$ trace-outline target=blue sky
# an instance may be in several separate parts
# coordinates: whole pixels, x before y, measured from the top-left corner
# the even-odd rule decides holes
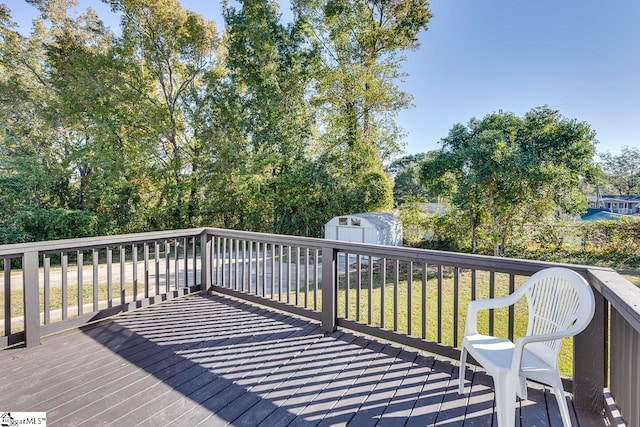
[[[469,119],[501,110],[521,115],[533,108],[545,104],[560,111],[564,116],[587,122],[597,133],[599,151],[618,152],[622,146],[640,147],[640,0],[534,0],[431,0],[431,9],[434,15],[427,31],[420,36],[422,46],[416,51],[408,52],[404,69],[409,74],[401,85],[402,89],[412,94],[414,107],[399,114],[398,122],[407,133],[405,149],[407,153],[416,153],[439,148],[438,143],[455,123],[467,123]],[[215,19],[221,27],[221,3],[214,0],[182,0],[183,7],[199,12],[209,19]],[[28,27],[36,11],[23,0],[5,1],[23,30]],[[80,11],[91,5],[108,26],[117,27],[118,19],[110,14],[108,6],[97,0],[80,0]],[[281,3],[286,20],[288,15],[288,3]]]

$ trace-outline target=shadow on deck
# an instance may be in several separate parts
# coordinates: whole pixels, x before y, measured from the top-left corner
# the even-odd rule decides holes
[[[94,426],[98,425],[255,426],[342,425],[365,426],[495,426],[492,380],[482,372],[467,371],[467,395],[457,395],[457,367],[449,360],[408,350],[343,331],[324,336],[316,323],[216,295],[195,295],[121,315],[93,325],[45,338],[40,347],[8,350],[0,353],[0,411],[46,411],[48,426]],[[521,402],[517,414],[522,426],[557,426],[561,423],[553,395],[541,386],[530,387],[529,400]]]

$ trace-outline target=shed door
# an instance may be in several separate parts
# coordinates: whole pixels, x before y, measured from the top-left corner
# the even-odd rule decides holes
[[[337,240],[350,242],[354,242],[363,243],[364,241],[364,229],[360,227],[345,227],[337,226]]]

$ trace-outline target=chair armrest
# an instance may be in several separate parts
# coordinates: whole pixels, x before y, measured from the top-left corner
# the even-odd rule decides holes
[[[559,332],[547,334],[533,335],[521,337],[516,340],[515,343],[514,353],[512,361],[512,369],[519,369],[521,362],[523,351],[526,345],[537,342],[552,341],[573,336],[576,334],[570,329]]]
[[[510,306],[514,304],[520,299],[520,295],[513,293],[505,297],[489,299],[475,300],[470,302],[468,306],[465,330],[465,335],[470,335],[478,333],[477,330],[477,315],[480,310],[492,309]]]

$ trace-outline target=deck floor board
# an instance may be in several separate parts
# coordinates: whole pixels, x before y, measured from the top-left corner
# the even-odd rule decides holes
[[[193,295],[116,316],[88,326],[43,338],[41,346],[0,351],[0,409],[14,411],[46,411],[49,426],[226,426],[417,426],[434,425],[470,427],[495,425],[493,382],[481,369],[466,370],[466,395],[457,394],[457,364],[445,358],[418,352],[342,330],[323,335],[317,323],[218,295]],[[522,427],[557,424],[559,417],[554,397],[545,387],[531,385],[528,400],[519,403],[516,416],[520,417]],[[571,407],[573,421],[581,419]]]

